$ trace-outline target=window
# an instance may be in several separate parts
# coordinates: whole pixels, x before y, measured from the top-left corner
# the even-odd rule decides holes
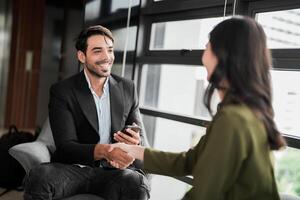
[[[93,20],[98,18],[100,14],[101,2],[100,0],[92,0],[94,1],[87,2],[85,8],[85,20]]]
[[[192,146],[196,145],[199,140],[205,133],[206,129],[202,127],[197,126],[160,118],[143,115],[143,121],[144,121],[147,134],[154,132],[150,135],[154,135],[154,142],[153,146],[154,148],[166,151],[179,152],[188,150]],[[161,176],[154,175],[151,180],[151,200],[164,199],[181,199],[190,187],[190,186],[173,178]],[[151,124],[151,129],[147,129],[150,122]]]
[[[140,92],[140,105],[143,107],[150,107],[168,112],[198,117],[204,119],[210,119],[210,115],[203,103],[204,92],[208,84],[206,77],[206,70],[203,66],[180,65],[160,64],[142,65]],[[215,108],[219,101],[216,94],[213,103]]]
[[[143,115],[143,119],[145,123],[151,118],[155,118],[155,123],[152,122],[154,133],[153,147],[162,150],[166,151],[179,152],[188,150],[191,147],[195,146],[201,137],[205,134],[206,128],[188,124],[162,118],[157,117],[153,117],[145,115]],[[147,126],[145,126],[147,133],[152,130],[147,130]],[[147,119],[144,118],[147,116]],[[180,143],[177,142],[180,141]]]
[[[266,33],[267,37],[268,47],[274,49],[298,48],[300,48],[300,9],[291,9],[293,10],[288,10],[268,12],[261,13],[255,14],[258,21],[263,27]]]
[[[299,122],[300,106],[300,71],[284,71],[272,70],[271,72],[273,87],[273,104],[275,115],[275,121],[280,131],[282,131],[284,134],[296,136],[300,138],[300,126]]]
[[[211,118],[203,103],[204,92],[208,84],[206,77],[206,71],[201,62],[201,55],[208,41],[209,33],[215,25],[223,20],[224,0],[205,0],[201,1],[193,0],[178,1],[174,0],[132,0],[132,8],[131,23],[125,73],[125,77],[134,77],[138,89],[141,111],[148,138],[151,145],[161,150],[172,151],[183,151],[194,145],[205,132],[204,127]],[[298,118],[300,113],[300,23],[300,0],[266,0],[254,1],[247,0],[238,2],[236,13],[255,16],[266,32],[268,45],[272,50],[274,61],[274,69],[270,71],[273,84],[273,103],[275,115],[275,121],[280,131],[294,143],[289,146],[297,149],[289,148],[282,152],[276,152],[276,175],[280,191],[287,193],[299,195],[298,182],[299,162],[295,155],[299,154],[300,142],[300,127]],[[191,187],[175,179],[163,176],[154,176],[151,182],[152,186],[151,199],[179,199]],[[127,16],[128,1],[115,1],[101,1],[101,6],[107,7],[107,15],[101,20],[115,28],[125,27]],[[121,74],[122,67],[122,53],[124,49],[126,29],[122,28],[113,30],[116,40],[115,46],[116,62],[113,69],[115,73]],[[218,95],[214,95],[212,105],[214,111],[219,101]],[[232,13],[232,4],[228,3],[227,14]],[[141,11],[137,5],[141,2]]]
[[[271,72],[273,95],[273,105],[275,117],[275,121],[278,128],[287,138],[288,141],[294,141],[288,144],[298,148],[293,148],[289,147],[284,150],[274,152],[275,158],[275,174],[278,188],[280,193],[290,194],[300,196],[300,186],[299,181],[300,167],[299,151],[300,127],[298,118],[300,113],[300,87],[298,86],[300,81],[300,62],[298,53],[300,46],[300,12],[299,5],[290,6],[292,1],[287,0],[286,3],[280,1],[278,11],[267,11],[268,9],[263,8],[264,12],[259,12],[255,15],[258,22],[262,25],[267,36],[268,47],[272,49],[274,60],[274,68]],[[263,5],[264,4],[257,4],[264,7],[268,4]],[[288,4],[290,8],[283,8]]]
[[[119,10],[120,9],[128,9],[129,4],[129,0],[124,1],[116,0],[112,0],[111,3],[111,12],[115,12]],[[139,5],[139,0],[131,0],[131,7]]]
[[[164,22],[154,23],[152,24],[150,44],[150,50],[164,50],[185,49],[205,49],[205,45],[208,41],[208,37],[209,33],[213,28],[217,24],[223,20],[223,17],[214,17],[216,18],[195,19],[191,20],[187,20]]]
[[[113,30],[112,31],[113,34],[116,39],[114,45],[114,50],[117,51],[124,51],[125,46],[126,42],[126,40],[127,28],[125,27],[123,28],[121,28]],[[135,49],[136,38],[137,30],[137,26],[131,26],[130,28],[129,26],[128,36],[127,51],[134,51]]]
[[[114,74],[121,76],[122,76],[123,65],[124,64],[115,62],[113,65],[111,73],[112,72]],[[131,76],[133,68],[133,64],[128,62],[125,65],[124,77],[128,79],[131,79]]]

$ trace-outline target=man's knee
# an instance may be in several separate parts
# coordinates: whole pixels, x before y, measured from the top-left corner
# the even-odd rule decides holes
[[[43,164],[36,167],[32,168],[28,175],[26,176],[25,183],[24,199],[48,199],[49,197],[50,192],[50,188],[48,185],[49,181],[50,183],[52,178],[53,180],[53,167],[49,164]]]
[[[35,196],[36,199],[39,199],[38,197],[44,196],[40,199],[47,199],[50,198],[51,200],[53,196],[54,196],[58,198],[62,196],[66,191],[64,191],[66,188],[66,180],[68,180],[65,175],[66,169],[66,165],[65,165],[58,163],[46,163],[38,166],[32,169],[29,173],[25,180],[25,185],[24,190],[25,196]]]
[[[149,194],[150,190],[149,183],[146,177],[142,174],[136,171],[128,169],[127,169],[123,171],[123,174],[120,180],[119,179],[121,186],[122,190],[121,190],[123,194],[122,195],[124,198],[121,199],[134,199],[145,200],[149,198]]]
[[[26,178],[25,182],[25,186],[36,184],[43,185],[43,184],[51,182],[51,181],[54,177],[55,172],[54,166],[51,165],[53,164],[43,164],[31,169],[31,170]]]
[[[25,196],[33,196],[36,198],[27,198],[30,199],[60,199],[65,197],[74,195],[79,193],[83,193],[87,192],[87,183],[88,177],[84,175],[89,172],[77,166],[73,165],[67,165],[59,163],[49,163],[47,164],[43,164],[36,167],[31,170],[25,182]],[[44,198],[39,198],[42,196]]]

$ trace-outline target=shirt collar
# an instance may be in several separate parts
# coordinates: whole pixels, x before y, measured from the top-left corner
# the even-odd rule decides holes
[[[88,84],[89,89],[94,92],[93,88],[92,88],[90,80],[87,74],[85,68],[84,70],[84,74]],[[105,94],[108,88],[108,85],[109,77],[107,77],[104,84],[103,89],[103,90]]]

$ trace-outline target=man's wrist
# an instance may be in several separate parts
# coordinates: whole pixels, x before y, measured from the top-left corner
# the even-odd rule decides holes
[[[111,148],[110,145],[111,144],[96,144],[94,151],[94,159],[97,160],[106,159],[106,160],[108,159],[109,149]]]

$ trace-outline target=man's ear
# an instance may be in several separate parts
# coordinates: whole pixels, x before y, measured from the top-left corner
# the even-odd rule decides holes
[[[86,59],[85,53],[81,51],[77,51],[77,57],[80,62],[84,64]]]

